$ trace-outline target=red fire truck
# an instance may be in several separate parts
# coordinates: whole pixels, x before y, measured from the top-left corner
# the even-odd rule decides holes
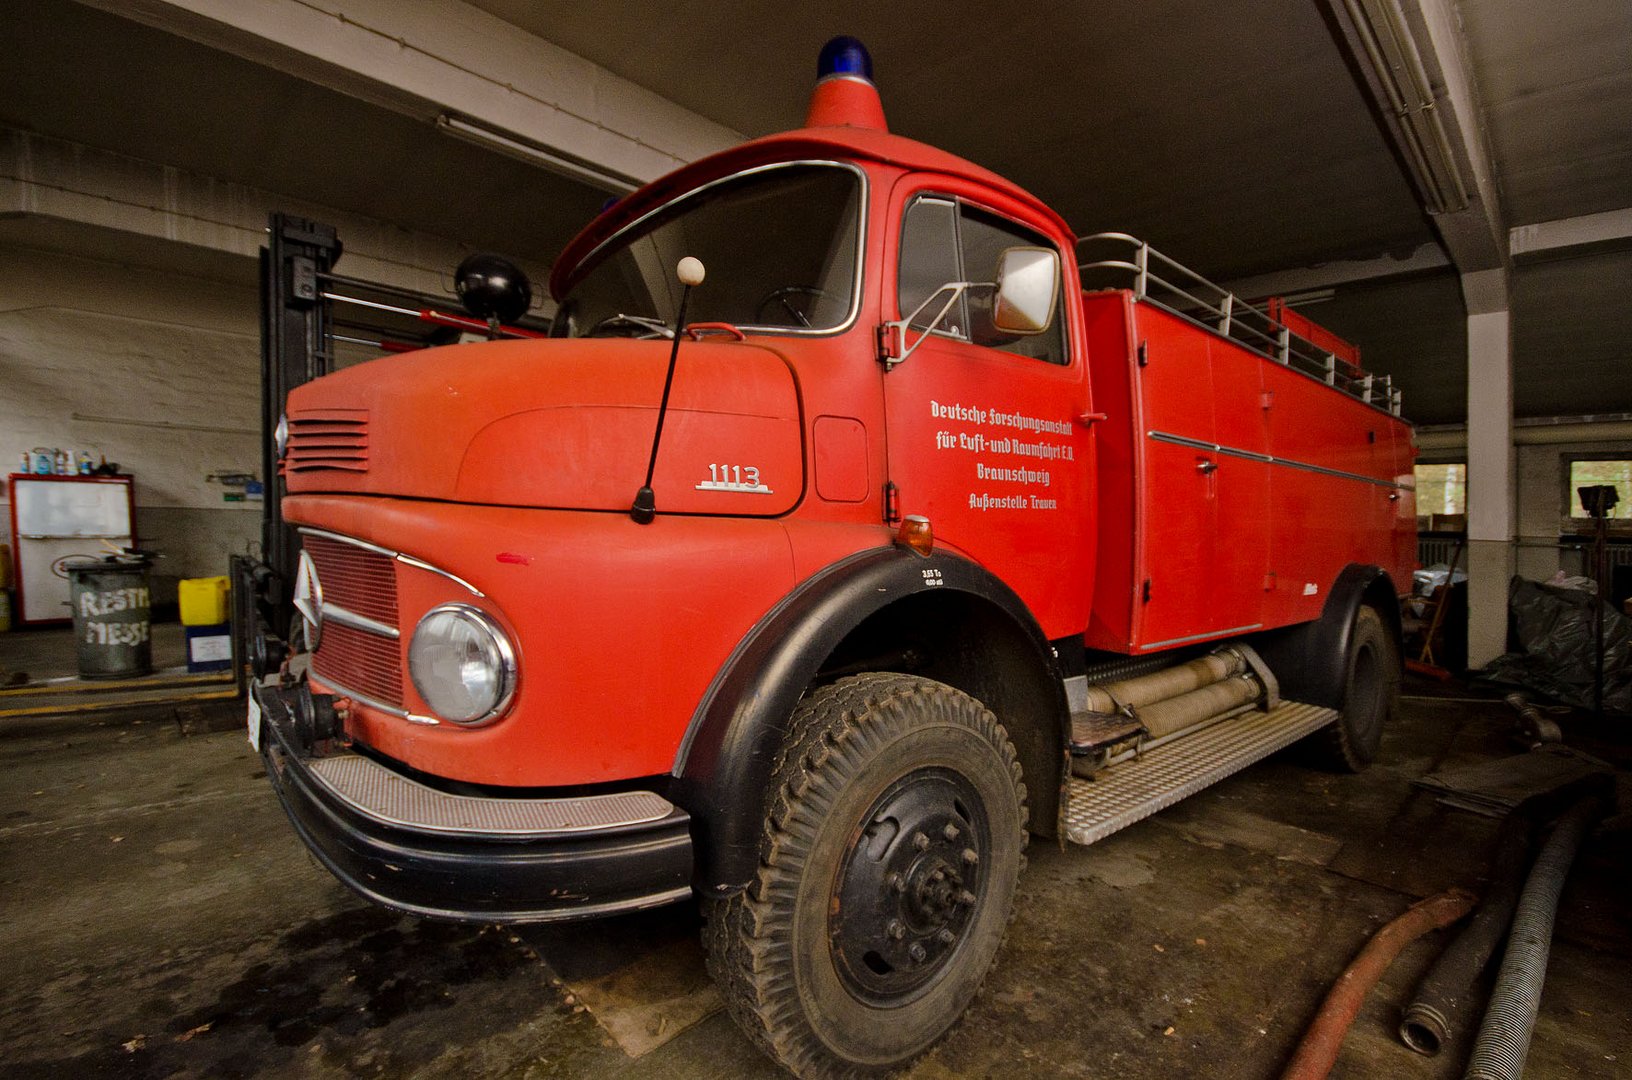
[[[249,730],[297,833],[337,877],[374,902],[427,917],[501,923],[583,918],[694,899],[703,905],[710,967],[736,1020],[764,1050],[801,1075],[889,1069],[922,1054],[963,1012],[999,951],[1029,834],[1090,844],[1294,742],[1338,769],[1366,766],[1399,694],[1399,594],[1415,562],[1411,434],[1391,385],[1362,371],[1357,351],[1284,307],[1251,306],[1121,234],[1079,238],[1055,212],[1016,185],[954,156],[888,132],[864,49],[840,38],[826,48],[807,124],[691,163],[609,206],[560,255],[549,283],[558,307],[547,337],[472,319],[498,339],[399,353],[310,380],[289,393],[275,451],[286,492],[280,512],[299,540],[289,657],[263,632]],[[337,286],[293,263],[303,303]]]

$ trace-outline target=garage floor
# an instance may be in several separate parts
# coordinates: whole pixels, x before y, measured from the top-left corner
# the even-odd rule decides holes
[[[128,714],[0,719],[0,1040],[7,1077],[655,1077],[776,1076],[725,1017],[704,974],[693,912],[683,907],[565,928],[464,928],[396,916],[353,897],[303,853],[239,729],[183,736],[170,706]],[[1409,781],[1441,765],[1512,753],[1506,707],[1410,698],[1385,744],[1382,763],[1358,778],[1310,772],[1284,754],[1088,850],[1034,843],[1010,942],[974,1011],[911,1075],[958,1076],[1276,1077],[1330,982],[1369,935],[1419,897],[1478,879],[1494,821],[1443,806]],[[1632,834],[1620,818],[1589,842],[1565,895],[1528,1077],[1624,1076],[1632,1056]],[[1401,1003],[1443,939],[1411,946],[1373,994],[1347,1041],[1334,1077],[1460,1077],[1466,1041],[1429,1060],[1406,1051],[1391,1036]],[[1632,757],[1582,721],[1569,726],[1573,739],[1627,769]]]

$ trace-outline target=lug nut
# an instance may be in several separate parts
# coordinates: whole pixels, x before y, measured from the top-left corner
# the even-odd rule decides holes
[[[949,945],[953,943],[956,939],[954,933],[949,929],[943,928],[936,934],[936,939],[940,944]]]
[[[889,886],[896,892],[904,892],[906,888],[906,884],[902,875],[897,872],[889,875],[888,882]]]
[[[962,857],[962,861],[969,866],[977,865],[979,861],[979,855],[973,848],[963,850]]]
[[[905,928],[903,924],[900,920],[891,920],[888,925],[887,932],[892,939],[899,940],[903,939],[905,935]]]
[[[922,851],[927,850],[931,842],[927,836],[923,832],[919,831],[914,833],[912,840],[913,845],[917,851]]]
[[[946,840],[950,842],[956,840],[960,834],[956,826],[949,822],[943,829],[942,834]]]
[[[914,942],[909,949],[909,955],[915,963],[921,963],[927,958],[927,953],[922,944]]]
[[[958,903],[965,905],[972,905],[976,902],[977,898],[973,893],[967,890],[963,890],[958,897]]]
[[[937,868],[931,872],[930,878],[937,883],[944,880],[946,876],[944,870]]]

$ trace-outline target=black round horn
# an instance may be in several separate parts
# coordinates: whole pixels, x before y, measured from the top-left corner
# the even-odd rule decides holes
[[[532,290],[526,274],[512,262],[498,255],[486,253],[475,253],[462,260],[455,272],[456,290],[466,310],[480,319],[496,318],[500,323],[513,323],[527,312],[532,298]]]

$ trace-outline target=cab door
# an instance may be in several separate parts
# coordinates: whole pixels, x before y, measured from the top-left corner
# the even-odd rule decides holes
[[[1013,337],[996,330],[991,321],[992,288],[975,287],[959,297],[934,331],[927,326],[949,294],[934,299],[904,336],[909,344],[928,334],[907,359],[884,373],[888,473],[898,514],[928,517],[938,546],[952,546],[987,568],[1019,594],[1051,638],[1080,633],[1085,628],[1093,561],[1089,410],[1085,365],[1066,313],[1076,308],[1063,289],[1070,275],[1063,275],[1053,319],[1044,334]],[[910,177],[902,181],[892,202],[895,266],[886,265],[883,311],[905,317],[943,285],[958,281],[992,282],[1001,251],[1017,246],[1061,247],[1043,234],[954,184],[927,185]]]

